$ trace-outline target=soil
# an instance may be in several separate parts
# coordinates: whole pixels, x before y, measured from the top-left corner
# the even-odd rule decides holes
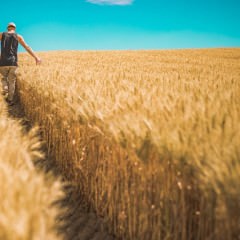
[[[107,232],[107,225],[102,218],[97,216],[93,210],[89,205],[83,198],[79,190],[79,186],[74,186],[74,184],[63,182],[63,186],[65,186],[63,189],[65,194],[64,197],[54,204],[56,204],[62,208],[63,210],[56,220],[57,224],[57,229],[60,235],[65,240],[116,240],[117,238]],[[24,111],[18,100],[13,106],[8,106],[9,116],[20,121],[23,126],[24,131],[28,132],[31,128],[31,123],[25,116]],[[36,168],[42,168],[47,175],[47,172],[52,171],[59,179],[59,174],[57,170],[57,166],[54,166],[54,164],[48,164],[52,162],[47,155],[44,161],[41,160],[41,164],[36,164]]]

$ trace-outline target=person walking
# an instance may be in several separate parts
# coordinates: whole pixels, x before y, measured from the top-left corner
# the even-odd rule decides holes
[[[6,100],[10,106],[14,104],[13,98],[14,99],[16,81],[17,77],[16,78],[16,73],[18,66],[18,43],[20,43],[24,48],[35,60],[37,65],[41,63],[41,59],[34,53],[30,46],[27,45],[23,37],[15,32],[16,31],[16,27],[15,23],[11,22],[7,25],[7,32],[0,33],[1,48],[0,65],[0,73],[2,76],[2,91],[3,95],[7,96]]]

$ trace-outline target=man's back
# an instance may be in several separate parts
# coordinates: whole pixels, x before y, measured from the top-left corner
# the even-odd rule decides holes
[[[0,66],[17,66],[17,60],[18,42],[18,37],[16,33],[3,32],[5,33],[2,34],[1,45],[1,51]]]

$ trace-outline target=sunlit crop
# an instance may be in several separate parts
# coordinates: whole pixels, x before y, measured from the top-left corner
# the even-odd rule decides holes
[[[43,64],[39,67],[33,67],[30,58],[22,53],[20,57],[20,74],[19,81],[21,102],[28,117],[41,125],[43,135],[48,145],[48,150],[60,167],[65,177],[79,185],[82,193],[95,210],[109,222],[110,230],[124,239],[174,239],[178,240],[233,239],[239,238],[240,226],[240,205],[239,201],[240,191],[240,71],[240,49],[216,49],[211,50],[145,51],[108,51],[104,52],[84,51],[69,51],[41,53]]]

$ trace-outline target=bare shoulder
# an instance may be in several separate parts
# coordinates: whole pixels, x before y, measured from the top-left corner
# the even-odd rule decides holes
[[[21,35],[17,34],[18,40],[21,45],[22,45],[25,49],[27,46],[26,42],[25,42],[23,37]]]
[[[17,34],[18,40],[20,41],[24,41],[24,38],[19,34]]]

